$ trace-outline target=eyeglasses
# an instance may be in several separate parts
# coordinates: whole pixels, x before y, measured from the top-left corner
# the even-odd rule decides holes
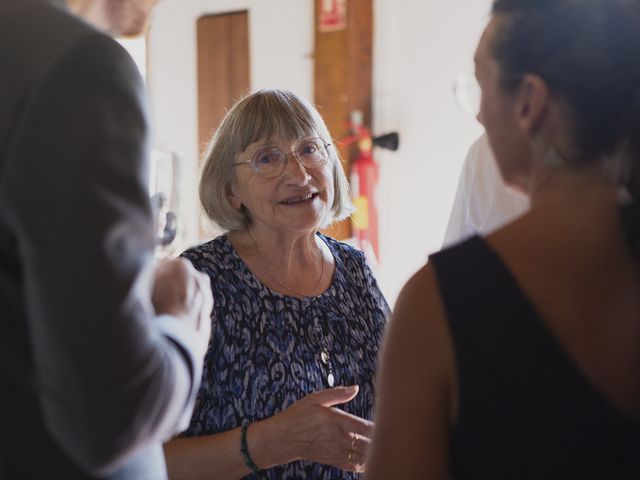
[[[279,148],[273,146],[262,148],[255,153],[250,160],[233,163],[233,166],[245,165],[249,164],[254,172],[259,176],[265,178],[274,178],[282,174],[286,166],[288,155],[293,154],[300,163],[307,169],[314,169],[322,167],[327,163],[329,156],[328,147],[332,144],[324,142],[321,138],[302,139],[291,152],[287,153],[282,152]]]
[[[480,87],[474,75],[467,73],[458,73],[454,79],[453,84],[453,92],[460,107],[467,113],[475,116],[479,113],[481,100],[481,92]]]

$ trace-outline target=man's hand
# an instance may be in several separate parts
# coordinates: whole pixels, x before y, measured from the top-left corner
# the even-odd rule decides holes
[[[210,334],[211,324],[210,319],[213,303],[209,277],[203,273],[197,272],[190,262],[181,258],[177,259],[164,260],[158,263],[155,272],[155,280],[151,299],[157,314],[169,314],[183,319],[193,327],[201,336],[204,342],[208,343]]]

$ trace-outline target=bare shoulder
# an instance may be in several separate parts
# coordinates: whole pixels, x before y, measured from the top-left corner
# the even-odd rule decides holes
[[[376,411],[376,428],[368,470],[370,480],[390,478],[416,479],[421,478],[444,478],[449,464],[448,457],[449,434],[451,423],[451,392],[452,350],[435,272],[432,266],[426,264],[406,284],[399,297],[387,331],[383,347],[378,389],[379,399]]]
[[[400,318],[402,322],[410,322],[415,323],[415,326],[426,331],[434,326],[433,323],[437,324],[442,322],[430,320],[435,320],[442,319],[444,312],[440,295],[439,288],[434,267],[430,264],[426,264],[412,276],[403,288],[398,298],[394,318]]]
[[[452,349],[446,314],[441,297],[435,268],[428,263],[412,276],[403,289],[400,294],[390,321],[382,355],[383,359],[388,356],[407,363],[422,364],[420,368],[424,375],[416,376],[413,371],[411,382],[429,384],[430,389],[436,381],[443,387],[448,387],[451,371]],[[387,349],[392,351],[387,356]]]

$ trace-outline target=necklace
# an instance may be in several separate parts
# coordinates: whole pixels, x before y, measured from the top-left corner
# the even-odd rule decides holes
[[[314,317],[314,330],[321,349],[319,355],[320,362],[326,366],[327,372],[326,380],[329,387],[333,387],[335,383],[335,372],[332,358],[325,340],[325,333],[323,328],[320,324],[320,320],[316,314]]]
[[[325,332],[321,325],[318,316],[314,314],[314,323],[313,327],[317,340],[320,345],[319,359],[327,370],[326,380],[329,387],[333,387],[335,383],[335,371],[331,355],[325,339]],[[294,290],[282,282],[271,273],[265,258],[259,248],[255,239],[249,230],[247,230],[250,237],[267,274],[280,286],[299,297],[308,297]],[[322,253],[322,267],[320,276],[308,296],[311,296],[318,288],[325,274],[326,260]]]
[[[271,270],[268,265],[265,258],[262,254],[255,239],[249,229],[246,229],[252,241],[258,255],[263,265],[268,276],[274,280],[279,286],[299,297],[304,297],[311,296],[318,288],[325,274],[326,260],[324,255],[321,251],[322,260],[322,264],[321,273],[319,277],[314,286],[308,295],[303,294],[293,289],[279,280],[275,275],[271,273]]]

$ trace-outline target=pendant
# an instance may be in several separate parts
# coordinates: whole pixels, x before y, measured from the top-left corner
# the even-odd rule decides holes
[[[334,386],[335,378],[334,380],[334,376],[332,373],[329,373],[328,377],[327,375],[327,381],[329,386],[332,387]]]
[[[327,350],[325,349],[323,349],[320,356],[321,356],[321,359],[324,364],[327,364],[329,360],[329,354]]]

